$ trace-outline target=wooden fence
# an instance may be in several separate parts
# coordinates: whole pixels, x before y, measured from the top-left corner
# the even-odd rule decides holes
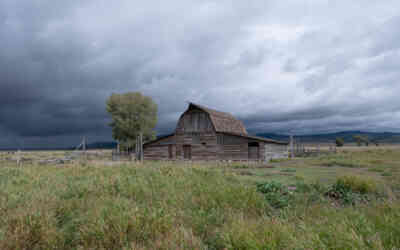
[[[325,145],[323,146],[319,145],[311,146],[299,143],[294,143],[293,146],[289,146],[289,156],[294,157],[312,157],[329,154],[333,154],[337,153],[337,149],[335,145]]]

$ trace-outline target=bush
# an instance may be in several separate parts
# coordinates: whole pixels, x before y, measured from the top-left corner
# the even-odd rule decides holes
[[[291,158],[274,158],[270,160],[270,163],[277,163],[286,162],[291,160]]]
[[[378,189],[377,190],[377,185],[375,181],[369,178],[364,178],[357,176],[344,176],[338,178],[335,185],[339,188],[343,188],[349,191],[350,191],[362,194],[373,193],[377,193]]]
[[[292,197],[289,191],[285,186],[280,183],[274,181],[270,181],[272,182],[261,183],[257,185],[257,191],[263,193],[266,199],[271,206],[275,208],[283,208],[288,206],[289,205],[289,201]]]
[[[236,163],[228,165],[228,167],[235,169],[246,169],[250,168],[250,166],[246,164],[240,163]]]
[[[359,202],[366,202],[370,200],[372,195],[377,196],[379,193],[378,186],[374,180],[368,178],[364,178],[357,176],[344,176],[338,178],[336,182],[332,186],[326,194],[330,197],[339,200],[344,204],[350,204],[354,205]]]
[[[336,138],[336,141],[335,142],[337,147],[341,147],[344,146],[344,140],[341,138]]]
[[[282,169],[281,172],[292,173],[297,171],[295,169],[291,169],[287,168],[289,169]]]

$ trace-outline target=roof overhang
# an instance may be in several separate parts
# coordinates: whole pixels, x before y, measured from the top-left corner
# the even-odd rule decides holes
[[[288,145],[289,143],[266,138],[256,136],[246,135],[239,134],[226,132],[219,132],[219,133],[228,135],[240,137],[250,139],[264,142],[269,143],[277,144],[282,145]]]

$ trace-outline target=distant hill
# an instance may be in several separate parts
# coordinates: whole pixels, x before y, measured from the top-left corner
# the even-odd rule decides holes
[[[113,149],[117,147],[117,143],[115,142],[95,142],[93,143],[87,144],[87,149]]]
[[[0,148],[0,151],[14,151],[18,150],[27,151],[44,151],[71,150],[75,150],[77,146],[69,147],[35,147],[15,148],[11,147],[7,148]],[[90,150],[91,149],[113,149],[117,147],[117,143],[112,141],[108,141],[110,142],[94,142],[86,145],[86,148]]]
[[[299,139],[302,143],[333,143],[337,137],[341,138],[346,142],[344,143],[349,143],[354,142],[353,136],[356,135],[367,136],[370,141],[376,141],[380,143],[400,143],[400,133],[382,132],[381,133],[377,132],[352,131],[351,131],[344,131],[342,132],[321,134],[299,135],[295,135],[295,138]],[[283,141],[289,141],[289,135],[283,135],[271,133],[258,133],[257,136]]]

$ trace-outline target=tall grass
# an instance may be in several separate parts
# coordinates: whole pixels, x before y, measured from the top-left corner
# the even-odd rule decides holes
[[[381,169],[387,167],[394,166],[398,165],[399,155],[399,150],[378,149],[374,149],[376,150],[371,150],[355,152],[343,152],[339,154],[328,155],[320,157],[313,161],[313,164],[331,167],[332,166],[340,166],[345,167],[354,168],[375,167],[375,169]]]
[[[289,206],[274,208],[266,198],[264,193],[258,191],[256,185],[245,184],[239,181],[235,175],[228,172],[202,166],[165,163],[147,163],[143,165],[100,166],[91,164],[56,167],[52,166],[0,167],[0,249],[328,249],[390,249],[400,247],[400,206],[396,200],[389,202],[377,202],[356,206],[334,207],[328,198],[324,198],[324,189],[303,187],[298,186],[298,193],[293,193]]]

